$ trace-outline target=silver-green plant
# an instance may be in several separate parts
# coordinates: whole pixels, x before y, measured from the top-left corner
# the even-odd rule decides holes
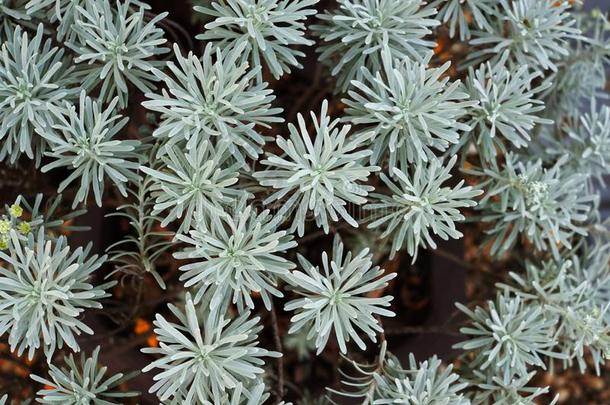
[[[594,369],[600,375],[610,353],[610,221],[599,222],[604,212],[598,198],[610,169],[610,108],[603,106],[610,56],[610,24],[601,11],[584,12],[581,0],[340,0],[307,29],[319,6],[317,0],[192,0],[203,31],[198,45],[177,20],[139,0],[0,0],[0,173],[4,208],[0,213],[0,334],[13,352],[47,360],[48,372],[38,370],[39,403],[110,404],[134,401],[121,376],[111,376],[98,362],[99,349],[76,360],[68,352],[79,351],[80,333],[91,334],[88,308],[99,308],[117,279],[133,283],[111,289],[118,305],[105,312],[119,329],[92,338],[121,344],[136,315],[134,346],[146,339],[151,360],[144,370],[156,373],[151,390],[164,405],[205,404],[256,405],[293,399],[298,405],[329,404],[337,394],[365,404],[460,405],[532,405],[559,401],[535,374],[539,369]],[[443,240],[463,237],[458,223],[469,232],[464,255],[471,257],[473,244],[481,248],[472,265],[498,268],[495,300],[465,312],[458,360],[445,368],[435,355],[420,363],[411,354],[404,366],[387,349],[404,330],[387,318],[402,309],[389,295],[404,290],[391,268],[405,272],[404,258]],[[92,247],[69,249],[65,239],[82,226],[76,221],[90,197],[128,222],[106,257],[90,256]],[[342,387],[328,387],[329,398],[315,397],[289,380],[293,356],[266,365],[266,358],[290,353],[313,364],[312,350],[327,362],[340,352],[350,364],[341,370]],[[372,364],[348,359],[367,357],[359,351],[379,339],[380,355]],[[303,56],[317,37],[320,66]],[[282,124],[290,115],[298,117],[284,138]],[[150,313],[157,312],[153,331],[144,330]],[[58,194],[43,202],[42,193],[48,193],[60,181]],[[155,297],[149,274],[165,292]],[[274,342],[277,352],[261,348],[260,340]],[[67,194],[73,210],[63,210],[61,194]],[[306,60],[309,70],[287,77]],[[328,96],[308,121],[298,112],[314,110]],[[94,286],[98,274],[114,281]],[[461,261],[446,251],[428,253]],[[119,193],[107,193],[106,183],[114,183]],[[49,176],[30,173],[40,166]],[[420,257],[413,267],[432,262]],[[171,53],[165,37],[176,42]],[[155,311],[165,301],[170,310]],[[334,236],[333,251],[325,249]]]
[[[248,392],[243,388],[243,384],[238,384],[237,388],[233,392],[231,400],[230,405],[238,405],[242,404],[247,405],[255,405],[264,404],[267,400],[271,394],[265,391],[266,387],[265,383],[262,382],[257,384]],[[278,405],[291,405],[288,403],[284,403],[283,401]]]
[[[501,59],[493,65],[489,62],[482,64],[476,71],[471,70],[466,81],[466,87],[471,99],[479,102],[469,109],[469,116],[468,125],[473,128],[472,132],[460,140],[460,144],[474,145],[484,161],[493,161],[500,154],[505,154],[511,148],[525,148],[531,140],[530,134],[536,125],[552,124],[553,121],[540,116],[545,107],[544,103],[538,96],[552,84],[546,81],[537,86],[536,81],[543,75],[538,71],[531,71],[528,65],[510,67],[507,63],[509,53],[505,52]]]
[[[477,388],[471,394],[473,405],[485,405],[489,404],[500,405],[537,405],[544,395],[549,393],[549,387],[542,387],[532,386],[532,379],[536,373],[532,372],[524,376],[514,377],[508,381],[506,381],[492,373],[485,374],[479,371],[475,371],[475,377],[471,383]],[[555,395],[554,399],[548,405],[555,405],[559,399],[559,395]]]
[[[132,201],[117,207],[116,211],[106,216],[126,219],[133,232],[107,248],[108,260],[115,265],[114,271],[108,277],[116,273],[141,277],[147,274],[151,275],[162,289],[166,289],[166,284],[162,277],[157,270],[157,262],[173,245],[173,233],[157,229],[160,225],[162,218],[152,213],[155,200],[151,194],[154,184],[153,176],[143,175],[137,182],[133,188],[127,189]]]
[[[552,83],[543,96],[547,107],[547,116],[567,115],[571,117],[577,117],[583,108],[586,108],[592,97],[606,98],[605,89],[607,78],[606,70],[610,64],[610,44],[607,39],[610,32],[610,24],[605,15],[598,10],[593,10],[592,12],[576,14],[578,28],[588,35],[570,41],[569,56],[559,61],[557,71],[544,79]]]
[[[313,211],[316,225],[328,233],[331,221],[338,221],[340,217],[354,227],[358,227],[358,222],[352,217],[347,209],[349,203],[358,205],[365,204],[367,194],[375,188],[364,183],[373,172],[378,171],[379,167],[366,165],[365,160],[373,153],[365,147],[374,135],[374,132],[365,132],[358,135],[350,135],[351,126],[339,126],[339,119],[332,120],[328,115],[328,102],[324,100],[319,118],[311,111],[311,117],[314,124],[314,133],[311,137],[302,114],[297,115],[298,127],[289,124],[290,135],[288,139],[278,136],[276,142],[286,155],[280,156],[272,154],[260,162],[269,167],[265,170],[254,173],[260,184],[277,190],[265,200],[265,204],[288,197],[276,215],[281,216],[289,215],[296,208],[291,228],[291,232],[297,229],[299,236],[303,236],[308,212]]]
[[[161,94],[147,93],[148,100],[142,105],[152,111],[161,113],[162,121],[152,134],[156,137],[165,140],[167,147],[177,144],[185,143],[188,150],[202,148],[210,142],[214,144],[220,142],[228,143],[230,153],[238,160],[245,162],[245,157],[257,159],[265,142],[265,138],[259,134],[257,126],[267,127],[272,123],[284,122],[277,116],[283,109],[270,107],[275,98],[265,82],[251,85],[252,80],[261,68],[257,66],[250,68],[247,62],[242,59],[247,45],[243,42],[233,48],[223,50],[213,47],[211,43],[206,46],[202,57],[195,56],[191,51],[186,57],[182,55],[177,45],[173,46],[177,63],[167,62],[168,72],[154,68],[152,73],[168,87],[162,90]]]
[[[195,405],[215,403],[229,403],[228,396],[235,391],[245,389],[263,373],[264,357],[278,357],[282,354],[258,347],[257,334],[262,328],[258,323],[259,317],[249,319],[249,311],[242,312],[238,317],[231,319],[225,316],[228,301],[224,302],[222,307],[211,311],[208,306],[209,302],[204,302],[196,307],[187,292],[184,311],[173,305],[169,305],[170,312],[177,318],[178,323],[171,323],[158,313],[154,322],[156,333],[160,342],[160,347],[142,349],[143,353],[158,354],[162,356],[142,369],[145,372],[155,369],[162,370],[152,378],[157,382],[150,389],[150,393],[156,393],[162,402],[176,396],[186,403]]]
[[[19,239],[13,231],[11,235],[8,254],[0,251],[0,258],[4,264],[0,268],[0,335],[8,334],[8,341],[12,350],[16,350],[20,356],[25,350],[31,360],[37,349],[42,348],[50,364],[54,351],[66,346],[75,351],[80,349],[75,337],[82,333],[93,334],[93,330],[77,318],[88,308],[103,308],[99,301],[109,295],[105,290],[112,286],[113,282],[97,286],[91,285],[91,276],[107,258],[90,255],[91,245],[84,248],[80,247],[72,251],[63,236],[53,241],[47,240],[44,229],[40,228],[36,235],[30,234],[25,242]]]
[[[303,57],[304,53],[294,46],[308,46],[313,45],[313,41],[305,37],[305,20],[317,11],[312,7],[320,0],[218,0],[211,3],[210,7],[195,6],[194,10],[214,19],[205,25],[206,30],[203,34],[197,35],[197,39],[211,42],[224,49],[241,48],[253,67],[260,66],[264,62],[273,76],[278,79],[285,73],[291,73],[291,67],[302,68],[297,58]],[[262,83],[262,73],[259,69],[256,73],[257,80]]]
[[[45,384],[45,388],[38,391],[37,403],[48,404],[82,405],[86,404],[97,405],[118,405],[122,402],[113,402],[125,398],[139,396],[138,392],[129,391],[125,392],[120,390],[119,386],[127,381],[131,376],[120,373],[109,376],[105,375],[108,367],[102,366],[98,363],[100,349],[98,345],[89,358],[81,352],[80,362],[76,362],[72,353],[64,359],[67,367],[60,368],[50,363],[49,368],[49,379],[32,374],[31,379],[41,384]]]
[[[364,207],[372,212],[369,228],[383,228],[381,238],[392,237],[391,257],[406,244],[407,250],[415,262],[419,247],[436,249],[436,244],[432,236],[437,236],[444,240],[462,238],[462,234],[454,223],[464,221],[465,217],[460,212],[460,208],[474,207],[477,203],[473,199],[484,191],[465,185],[463,180],[453,187],[443,186],[451,177],[450,172],[457,160],[456,155],[446,164],[437,158],[425,165],[420,163],[414,170],[404,172],[397,168],[393,168],[391,175],[396,181],[382,173],[380,176],[391,194],[372,193],[371,202]]]
[[[88,0],[25,0],[25,9],[28,16],[44,14],[48,22],[57,24],[57,29],[56,36],[59,41],[66,39],[73,39],[78,30],[73,26],[77,13],[77,7],[84,5]]]
[[[394,273],[384,274],[384,270],[372,265],[371,256],[368,249],[363,250],[356,255],[351,252],[344,253],[344,245],[337,235],[334,240],[331,260],[325,251],[322,255],[323,273],[300,254],[298,258],[301,269],[294,271],[288,281],[294,288],[295,292],[304,297],[287,302],[284,310],[296,312],[292,318],[289,333],[294,333],[304,328],[309,331],[307,338],[314,339],[318,355],[325,347],[333,332],[342,354],[347,352],[346,343],[352,340],[363,350],[367,347],[357,331],[363,331],[372,341],[376,343],[376,334],[383,331],[377,316],[393,317],[395,313],[387,309],[393,297],[387,296],[377,298],[365,296],[367,293],[383,288],[397,275]]]
[[[78,97],[78,89],[73,87],[72,68],[62,49],[53,46],[51,39],[44,38],[44,28],[41,23],[37,28],[34,36],[17,26],[0,48],[0,140],[2,144],[0,148],[0,161],[7,160],[13,163],[24,153],[38,164],[48,146],[46,140],[36,135],[34,128],[38,126],[50,126],[57,122],[49,106],[61,107],[65,101]]]
[[[60,41],[65,41],[69,42],[75,39],[76,35],[78,35],[79,27],[75,25],[79,13],[78,8],[86,5],[90,0],[22,0],[25,4],[25,8],[28,17],[43,18],[50,23],[55,24],[56,38]],[[129,3],[132,8],[136,9],[142,7],[147,10],[151,8],[146,3],[138,0],[131,0]]]
[[[340,390],[329,389],[330,393],[349,398],[359,398],[362,404],[368,405],[383,404],[405,404],[422,405],[427,404],[450,405],[471,405],[469,400],[462,392],[469,384],[460,381],[460,376],[453,372],[452,364],[442,370],[442,362],[435,356],[423,362],[418,363],[413,354],[409,354],[408,368],[404,368],[397,357],[387,350],[387,342],[382,342],[380,352],[373,364],[364,364],[349,359],[349,367],[344,367],[342,371],[342,386]],[[347,371],[350,367],[352,372]]]
[[[549,70],[557,71],[557,62],[569,55],[569,40],[581,38],[581,32],[576,26],[576,21],[569,12],[571,6],[568,1],[508,0],[499,0],[499,6],[495,12],[495,20],[492,26],[492,31],[475,31],[470,43],[475,46],[484,46],[480,50],[471,54],[469,58],[476,60],[483,58],[491,57],[492,62],[497,62],[505,50],[509,51],[511,60],[520,65],[526,65],[544,70]]]
[[[18,27],[22,25],[29,26],[32,20],[31,16],[26,13],[26,6],[27,0],[3,0],[0,4],[0,40],[4,41],[10,33],[14,31]]]
[[[291,270],[296,266],[279,254],[297,245],[292,236],[283,230],[278,230],[278,220],[267,210],[258,213],[255,207],[247,204],[246,198],[242,197],[237,205],[222,213],[211,217],[207,220],[198,221],[190,236],[178,235],[178,240],[187,244],[187,248],[175,254],[177,259],[187,259],[192,262],[181,266],[180,270],[184,272],[180,279],[185,282],[185,288],[194,287],[198,290],[194,299],[197,303],[205,293],[212,296],[209,300],[212,311],[220,306],[222,302],[229,299],[242,310],[246,307],[254,309],[253,293],[259,293],[266,308],[271,309],[273,296],[284,297],[278,287],[278,280],[289,278]]]
[[[44,228],[48,238],[52,239],[55,237],[61,236],[62,232],[87,231],[89,227],[75,223],[75,220],[85,214],[88,210],[84,209],[70,210],[66,213],[60,212],[62,203],[62,194],[52,197],[43,203],[44,195],[39,192],[34,198],[33,203],[22,195],[18,196],[14,203],[10,207],[8,211],[13,219],[19,217],[24,221],[27,215],[27,222],[30,232],[36,232],[40,228]]]
[[[543,132],[541,135],[544,140],[543,147],[543,153],[547,155],[547,159],[555,160],[564,155],[569,156],[568,167],[572,170],[583,173],[587,173],[590,177],[595,178],[599,183],[603,183],[603,176],[608,173],[608,165],[610,161],[610,107],[606,106],[597,107],[596,101],[592,98],[589,112],[581,113],[579,117],[575,117],[571,120],[566,120],[562,124]]]
[[[343,92],[347,91],[352,80],[361,80],[363,76],[363,67],[374,73],[383,69],[382,54],[385,48],[389,49],[391,59],[408,60],[423,62],[435,44],[427,38],[433,28],[441,24],[434,17],[437,11],[421,0],[338,0],[339,8],[320,15],[321,24],[310,27],[322,41],[318,48],[321,61],[332,67],[331,74],[337,77],[337,89]]]
[[[421,62],[404,59],[394,59],[389,47],[385,47],[382,51],[383,66],[377,70],[361,69],[361,79],[353,81],[351,89],[348,93],[349,97],[343,100],[347,107],[344,121],[351,122],[362,127],[364,131],[373,131],[376,139],[371,145],[371,162],[378,164],[389,156],[389,164],[393,167],[406,165],[418,161],[425,162],[436,159],[435,152],[444,152],[450,145],[459,143],[460,136],[470,130],[469,126],[459,120],[467,114],[467,108],[476,104],[468,101],[469,95],[462,91],[460,81],[450,82],[450,78],[445,75],[451,63],[434,68],[429,68],[430,56],[425,57]]]
[[[132,9],[130,0],[116,2],[116,8],[112,4],[112,0],[87,0],[82,7],[77,5],[74,26],[76,36],[66,45],[76,53],[77,75],[82,82],[81,86],[89,91],[99,85],[99,98],[105,102],[109,102],[115,98],[119,97],[119,106],[123,108],[127,106],[130,84],[143,93],[151,91],[159,79],[150,71],[154,68],[162,66],[163,62],[157,58],[170,50],[162,46],[166,41],[164,33],[157,25],[168,13],[162,13],[151,19],[146,18],[144,6],[140,6],[137,11]]]
[[[449,34],[452,39],[459,31],[459,38],[463,41],[471,38],[471,24],[468,20],[472,19],[476,28],[483,30],[492,31],[490,20],[495,14],[494,6],[498,3],[496,0],[436,0],[431,3],[431,7],[438,7],[438,13],[436,18],[444,23],[449,23]]]
[[[585,352],[589,353],[599,375],[600,367],[610,355],[610,325],[608,321],[608,302],[603,302],[600,307],[595,297],[605,288],[609,276],[608,261],[610,257],[607,251],[599,250],[583,260],[576,255],[566,257],[562,263],[551,260],[538,265],[531,263],[526,264],[526,274],[522,275],[511,272],[512,283],[499,285],[519,297],[531,306],[539,307],[548,317],[558,319],[555,334],[558,338],[558,349],[564,356],[566,366],[576,362],[583,373],[587,366]],[[601,254],[600,259],[605,260],[601,273],[596,272],[598,264],[596,254]]]
[[[181,220],[176,233],[187,233],[197,220],[207,220],[224,212],[224,207],[236,202],[245,192],[231,186],[238,182],[240,163],[233,162],[227,148],[227,143],[222,143],[216,148],[206,145],[183,152],[180,148],[174,147],[166,148],[166,154],[161,158],[163,165],[159,168],[139,167],[145,174],[152,177],[154,183],[151,188],[155,203],[153,208],[152,215],[160,215],[163,219],[161,226],[166,227],[170,222]]]
[[[409,354],[409,368],[404,371],[405,377],[391,379],[375,374],[374,377],[378,386],[378,399],[373,400],[373,404],[386,404],[409,403],[420,405],[431,403],[441,405],[470,405],[470,401],[461,392],[468,384],[459,381],[459,375],[454,373],[451,364],[443,370],[440,360],[435,356],[418,364],[414,355]]]
[[[61,182],[58,192],[65,190],[71,183],[78,181],[80,184],[74,198],[73,209],[81,202],[86,202],[92,189],[97,206],[102,206],[102,198],[106,177],[116,186],[122,195],[127,196],[127,182],[138,179],[137,171],[138,167],[136,148],[141,144],[138,140],[113,139],[130,119],[114,113],[119,100],[115,97],[107,107],[89,97],[83,89],[80,95],[78,106],[67,104],[60,106],[47,105],[56,122],[49,126],[37,125],[36,132],[48,142],[51,150],[45,153],[54,160],[42,167],[43,173],[63,166],[71,169],[70,175]]]
[[[516,244],[519,236],[532,243],[538,251],[550,251],[558,258],[560,247],[571,248],[571,238],[576,235],[587,235],[586,223],[598,196],[587,191],[587,176],[581,173],[561,170],[568,163],[568,156],[562,156],[552,167],[545,167],[541,160],[520,162],[515,154],[507,154],[505,163],[501,166],[495,164],[488,168],[470,171],[470,173],[481,176],[483,180],[480,185],[486,192],[477,209],[483,210],[482,221],[493,223],[487,232],[492,243],[491,248],[492,255],[504,253]]]
[[[34,201],[34,204],[30,204],[23,196],[19,195],[13,204],[5,206],[4,213],[0,215],[0,250],[4,250],[8,249],[11,236],[12,233],[22,241],[27,241],[28,235],[37,233],[40,228],[44,229],[47,239],[54,239],[56,232],[67,231],[67,232],[88,230],[87,227],[69,224],[73,220],[87,212],[84,210],[77,210],[62,214],[56,212],[62,200],[61,195],[49,200],[44,208],[41,205],[43,198],[43,194],[37,194]]]
[[[504,383],[508,384],[515,376],[523,377],[528,375],[528,366],[536,366],[545,369],[544,357],[565,358],[563,354],[554,352],[553,348],[558,342],[552,333],[558,321],[557,315],[550,315],[539,306],[525,304],[523,299],[505,294],[497,297],[496,301],[488,301],[488,309],[478,307],[473,311],[461,304],[456,304],[460,310],[470,317],[472,322],[469,326],[461,328],[460,332],[471,339],[460,343],[455,347],[474,352],[477,356],[471,363],[473,367],[483,370],[491,367],[494,371],[494,375],[501,377]]]

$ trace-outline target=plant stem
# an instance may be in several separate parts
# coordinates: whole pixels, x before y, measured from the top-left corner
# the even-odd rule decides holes
[[[277,372],[278,376],[277,381],[277,403],[281,402],[283,396],[284,390],[284,368],[283,355],[277,359]],[[271,314],[272,327],[273,331],[275,347],[277,352],[282,353],[282,346],[279,331],[277,316],[275,309],[275,304],[274,306],[272,301],[270,314]]]

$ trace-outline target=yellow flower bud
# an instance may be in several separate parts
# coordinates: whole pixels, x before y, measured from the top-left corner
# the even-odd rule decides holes
[[[0,235],[5,235],[9,233],[11,229],[11,225],[10,221],[6,220],[0,220]]]
[[[23,208],[16,204],[10,205],[9,212],[12,217],[19,218],[23,213]]]

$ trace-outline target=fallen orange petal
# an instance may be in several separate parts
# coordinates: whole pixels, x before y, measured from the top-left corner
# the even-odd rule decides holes
[[[138,335],[142,335],[151,330],[151,324],[147,321],[141,318],[137,318],[135,322],[134,332]]]
[[[152,334],[147,340],[147,345],[150,347],[158,347],[159,345],[158,341],[156,337],[156,335]]]

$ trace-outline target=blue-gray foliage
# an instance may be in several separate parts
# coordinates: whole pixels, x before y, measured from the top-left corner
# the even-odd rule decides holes
[[[41,23],[37,28],[34,36],[17,26],[0,48],[0,139],[2,143],[0,150],[0,161],[5,159],[13,163],[23,154],[39,163],[48,145],[45,139],[36,135],[34,129],[39,126],[49,127],[57,121],[49,107],[61,107],[66,100],[74,100],[78,95],[78,89],[73,87],[72,67],[63,50],[53,46],[52,41],[44,38],[44,28]]]
[[[552,124],[552,120],[546,119],[541,116],[545,106],[543,101],[539,99],[539,94],[550,86],[550,81],[539,85],[535,82],[543,75],[538,71],[531,71],[528,65],[514,66],[507,65],[508,52],[505,52],[502,58],[492,66],[489,62],[481,65],[476,71],[471,70],[466,81],[466,87],[471,99],[479,102],[469,110],[469,119],[468,124],[474,129],[469,135],[462,137],[460,144],[475,145],[481,157],[487,161],[492,161],[500,154],[505,154],[512,148],[522,148],[527,146],[531,140],[531,133],[537,125]]]
[[[170,50],[162,46],[165,42],[164,33],[157,25],[168,13],[159,14],[147,21],[143,5],[136,10],[132,9],[130,0],[116,2],[114,7],[112,0],[86,0],[82,6],[77,6],[74,27],[76,34],[67,44],[76,54],[75,62],[77,66],[76,76],[82,81],[81,86],[90,91],[100,84],[99,97],[109,103],[114,97],[119,97],[119,105],[124,108],[128,103],[129,83],[142,92],[150,92],[155,86],[155,82],[159,80],[150,70],[163,64],[157,57]]]
[[[99,349],[75,362],[71,352],[79,350],[78,334],[93,334],[82,317],[84,310],[99,308],[117,279],[137,288],[131,315],[147,317],[141,302],[151,279],[166,291],[161,298],[170,303],[168,312],[155,308],[154,333],[160,345],[143,350],[153,355],[144,370],[156,372],[151,390],[163,404],[209,404],[258,405],[269,400],[281,403],[282,361],[275,372],[265,359],[294,351],[299,359],[352,353],[380,340],[380,356],[371,364],[348,360],[341,387],[330,388],[328,393],[360,399],[364,404],[493,405],[536,404],[553,394],[535,376],[538,370],[574,367],[583,372],[593,367],[599,375],[610,354],[610,222],[600,222],[599,190],[610,171],[610,108],[604,105],[610,54],[610,24],[603,12],[582,12],[579,0],[338,0],[336,7],[322,12],[317,0],[195,0],[201,41],[197,47],[171,18],[138,0],[0,0],[0,173],[12,184],[22,185],[0,213],[0,333],[14,352],[47,359],[48,377],[32,377],[47,387],[39,391],[39,402],[109,405],[134,394],[123,388],[121,375],[110,376],[98,362]],[[479,305],[459,304],[464,316],[458,363],[446,367],[434,356],[420,363],[411,355],[405,367],[387,350],[390,319],[403,308],[393,303],[390,291],[402,291],[403,260],[408,254],[419,267],[418,250],[443,248],[438,240],[463,238],[478,248],[471,275],[482,262],[497,283],[491,297],[475,291]],[[70,249],[65,234],[83,229],[78,218],[93,201],[126,222],[125,235],[108,248],[109,257],[91,255],[91,246]],[[308,72],[289,78],[316,44],[320,66],[307,59]],[[267,311],[265,338],[275,336],[276,353],[257,341]],[[300,403],[329,403],[304,392]],[[62,176],[56,195],[42,198],[55,184],[55,176]],[[30,184],[44,183],[44,190],[32,190]],[[40,168],[45,177],[25,171]],[[117,288],[114,298],[131,289]],[[175,40],[172,53],[165,37]]]
[[[384,271],[377,266],[373,267],[368,248],[354,255],[349,251],[345,253],[342,241],[336,235],[330,259],[327,252],[322,253],[323,273],[300,254],[298,258],[302,270],[294,271],[288,281],[293,285],[294,289],[302,298],[292,300],[285,305],[285,310],[296,312],[292,318],[289,333],[294,333],[305,327],[308,332],[308,339],[314,339],[318,355],[326,347],[332,330],[342,353],[347,351],[346,343],[352,340],[363,350],[367,347],[356,330],[364,332],[372,341],[376,343],[376,333],[383,331],[377,316],[393,317],[395,313],[387,309],[393,296],[368,297],[367,293],[383,288],[397,275],[393,273],[384,275]]]
[[[438,13],[437,18],[444,23],[449,23],[449,36],[454,37],[458,31],[461,40],[470,39],[472,33],[470,19],[474,20],[474,24],[477,29],[492,31],[491,21],[495,13],[494,7],[499,3],[495,0],[436,0],[431,3],[432,7],[438,8]]]
[[[458,381],[461,377],[454,372],[452,364],[443,369],[442,362],[435,356],[418,363],[412,353],[409,354],[408,367],[403,367],[399,359],[387,350],[387,342],[382,342],[381,349],[374,363],[360,363],[349,359],[348,363],[353,372],[343,371],[342,386],[340,390],[328,389],[331,393],[350,398],[359,398],[363,404],[390,404],[401,403],[412,404],[471,405],[470,401],[461,391],[468,387],[468,383]]]
[[[422,63],[408,59],[392,59],[391,50],[386,46],[382,51],[383,66],[377,70],[361,69],[361,78],[352,82],[349,98],[342,100],[347,105],[345,121],[360,125],[364,131],[372,131],[376,136],[371,145],[372,154],[371,161],[377,164],[389,156],[389,164],[393,167],[402,167],[417,161],[425,162],[436,159],[435,152],[443,152],[451,145],[458,143],[461,136],[472,128],[459,120],[467,114],[467,107],[476,104],[468,101],[469,95],[462,90],[459,81],[451,81],[446,75],[450,62],[436,68],[428,68],[430,56],[425,57]]]
[[[133,232],[107,248],[108,260],[114,263],[115,269],[108,277],[112,276],[116,271],[126,275],[131,275],[142,278],[146,273],[151,275],[162,289],[166,288],[165,282],[157,270],[157,262],[173,245],[173,233],[157,229],[163,218],[152,213],[155,202],[152,192],[154,178],[149,175],[143,175],[137,181],[135,186],[127,190],[132,200],[131,202],[118,206],[116,211],[107,215],[109,217],[115,217],[127,219]]]
[[[586,223],[598,196],[588,191],[587,184],[587,176],[579,172],[561,170],[568,163],[568,155],[561,156],[552,167],[545,167],[542,160],[519,161],[515,154],[508,154],[503,165],[470,172],[483,178],[481,185],[486,192],[478,207],[482,212],[482,221],[493,223],[487,233],[492,241],[491,254],[502,254],[514,246],[520,236],[532,243],[538,251],[551,251],[557,258],[560,247],[571,248],[570,240],[576,235],[587,235]]]
[[[279,255],[295,246],[292,235],[283,230],[278,230],[278,222],[268,210],[258,213],[256,207],[247,204],[243,196],[238,203],[225,212],[198,221],[190,236],[179,235],[178,239],[189,247],[174,255],[180,259],[189,259],[191,263],[181,266],[180,270],[184,272],[180,279],[184,281],[186,287],[196,287],[198,291],[195,297],[196,303],[206,294],[211,295],[210,305],[213,310],[228,298],[240,308],[254,308],[252,293],[259,293],[267,309],[271,308],[272,296],[284,297],[278,289],[278,279],[288,279],[295,264]]]
[[[499,295],[495,301],[489,301],[487,309],[478,307],[473,311],[458,303],[458,308],[470,318],[472,322],[470,326],[464,327],[459,331],[470,339],[460,343],[456,347],[474,352],[476,356],[472,362],[473,367],[483,370],[493,368],[494,374],[502,378],[503,382],[507,385],[515,376],[522,377],[528,374],[528,366],[538,366],[546,369],[544,357],[563,358],[562,354],[553,352],[553,348],[559,342],[552,337],[557,321],[557,316],[550,316],[539,306],[531,306],[525,305],[524,300],[519,297],[512,297],[505,295]]]
[[[252,383],[263,373],[264,357],[278,357],[282,354],[258,347],[258,333],[262,328],[258,323],[259,317],[249,318],[249,311],[242,312],[238,317],[232,319],[225,314],[228,300],[221,307],[211,311],[207,301],[196,306],[187,292],[184,310],[170,304],[169,309],[177,319],[177,323],[167,321],[163,315],[157,314],[154,323],[156,333],[160,342],[160,347],[142,349],[143,353],[157,354],[161,356],[143,369],[144,373],[157,368],[161,371],[152,378],[157,382],[151,387],[150,392],[156,392],[161,401],[177,398],[188,404],[228,403],[228,396],[235,391],[244,389],[242,382]]]
[[[62,167],[68,167],[72,172],[60,185],[58,191],[61,192],[73,182],[78,181],[80,185],[74,197],[73,208],[81,202],[85,202],[92,189],[97,206],[102,206],[102,197],[106,178],[112,181],[122,195],[127,196],[126,186],[128,182],[138,179],[137,171],[138,166],[136,149],[140,144],[139,140],[114,139],[130,118],[115,114],[115,108],[119,101],[118,98],[114,98],[107,107],[89,97],[83,89],[80,95],[78,107],[67,103],[62,106],[46,105],[54,118],[53,125],[39,125],[35,131],[48,142],[50,150],[45,153],[53,160],[42,167],[43,172]]]
[[[171,221],[181,221],[176,233],[187,233],[193,226],[197,220],[207,220],[222,213],[225,206],[229,206],[237,201],[246,192],[231,186],[237,183],[239,175],[238,170],[241,164],[233,162],[226,143],[221,143],[216,149],[206,142],[204,146],[185,151],[177,147],[170,147],[166,149],[166,154],[161,158],[162,166],[158,168],[140,166],[141,170],[147,175],[151,176],[153,180],[151,188],[152,194],[155,199],[152,214],[163,216],[161,226],[166,227]]]
[[[107,368],[98,363],[100,348],[98,345],[89,358],[82,352],[78,364],[71,353],[65,360],[66,367],[59,368],[53,364],[49,365],[49,379],[32,374],[31,378],[40,384],[44,384],[46,388],[39,390],[37,402],[45,404],[55,404],[60,403],[68,405],[79,405],[85,403],[96,405],[119,405],[118,399],[138,396],[139,392],[122,392],[119,386],[127,381],[131,376],[120,373],[108,376],[106,374]]]
[[[186,56],[182,55],[176,44],[174,48],[177,63],[167,62],[167,72],[157,69],[152,71],[155,76],[164,83],[167,88],[162,90],[161,94],[147,93],[148,100],[143,103],[144,107],[161,114],[162,121],[152,134],[164,140],[166,147],[185,142],[187,150],[204,148],[209,143],[223,142],[228,144],[230,153],[237,159],[245,162],[245,158],[257,159],[265,142],[265,138],[258,133],[257,126],[264,126],[284,120],[277,116],[283,109],[270,107],[275,98],[266,83],[250,84],[261,67],[252,68],[242,59],[246,46],[243,42],[233,48],[223,50],[213,47],[211,43],[206,46],[202,57],[198,57],[191,52]]]
[[[557,62],[569,55],[569,40],[581,38],[581,32],[576,26],[576,21],[569,12],[570,6],[569,2],[540,1],[536,0],[499,0],[499,6],[495,12],[495,18],[490,31],[476,31],[470,43],[475,46],[483,46],[480,50],[468,56],[472,59],[486,58],[490,57],[493,62],[497,62],[505,50],[509,51],[512,61],[520,65],[526,64],[536,69],[558,71]]]
[[[209,7],[195,6],[194,10],[212,18],[205,26],[206,30],[203,34],[197,35],[198,39],[215,43],[219,47],[225,49],[237,48],[244,52],[253,67],[261,66],[263,60],[276,80],[286,73],[291,73],[291,67],[302,68],[297,58],[303,57],[304,53],[296,47],[313,45],[313,41],[305,37],[305,20],[317,11],[312,7],[320,0],[219,0],[212,1]],[[260,71],[256,73],[258,80],[262,82],[262,75]]]
[[[42,348],[49,363],[56,349],[62,349],[65,345],[76,352],[80,349],[75,337],[82,333],[93,334],[93,330],[77,318],[88,308],[102,308],[99,300],[110,295],[105,290],[114,284],[112,282],[97,286],[91,285],[91,274],[101,266],[106,258],[90,255],[91,245],[73,250],[67,245],[65,236],[53,241],[47,240],[44,229],[40,228],[36,234],[30,234],[24,242],[12,231],[8,253],[0,252],[0,258],[3,263],[0,271],[0,335],[7,333],[10,347],[20,355],[25,351],[32,359],[37,349]]]
[[[27,14],[26,6],[27,0],[3,0],[0,4],[0,40],[4,41],[17,27],[21,26],[32,27],[32,16]]]
[[[330,222],[337,221],[341,218],[356,228],[358,223],[347,210],[349,203],[360,205],[367,201],[366,197],[373,187],[364,183],[373,172],[378,171],[380,167],[367,165],[367,161],[372,152],[365,147],[374,136],[374,132],[364,132],[357,135],[350,135],[351,125],[340,126],[340,119],[331,119],[328,115],[328,102],[324,100],[319,118],[311,111],[311,117],[314,124],[314,131],[311,136],[302,114],[297,115],[298,127],[289,123],[289,139],[278,136],[276,142],[285,154],[280,156],[272,154],[260,162],[269,168],[254,174],[261,184],[277,190],[266,199],[265,203],[287,198],[277,216],[290,215],[292,209],[296,209],[292,223],[291,231],[297,230],[300,237],[304,234],[307,213],[312,211],[317,225],[329,233]]]
[[[418,165],[414,171],[404,172],[394,167],[391,178],[381,173],[381,179],[388,188],[389,194],[375,193],[371,195],[372,202],[365,207],[373,212],[368,228],[383,228],[382,238],[392,237],[391,257],[405,245],[408,253],[416,260],[419,247],[437,248],[432,235],[446,240],[450,238],[457,239],[463,236],[457,229],[455,223],[463,221],[465,217],[460,213],[460,208],[472,207],[477,204],[473,199],[483,191],[464,184],[463,180],[453,187],[444,185],[451,177],[450,172],[456,162],[455,156],[445,165],[436,159],[425,165]]]
[[[390,49],[391,59],[408,60],[423,62],[436,43],[426,38],[440,22],[434,18],[436,10],[420,0],[340,0],[338,9],[326,12],[318,16],[320,23],[311,27],[322,42],[319,46],[320,60],[332,67],[331,74],[337,77],[337,89],[344,92],[348,89],[352,80],[360,80],[363,76],[363,67],[374,73],[383,68],[382,53],[386,47]]]

